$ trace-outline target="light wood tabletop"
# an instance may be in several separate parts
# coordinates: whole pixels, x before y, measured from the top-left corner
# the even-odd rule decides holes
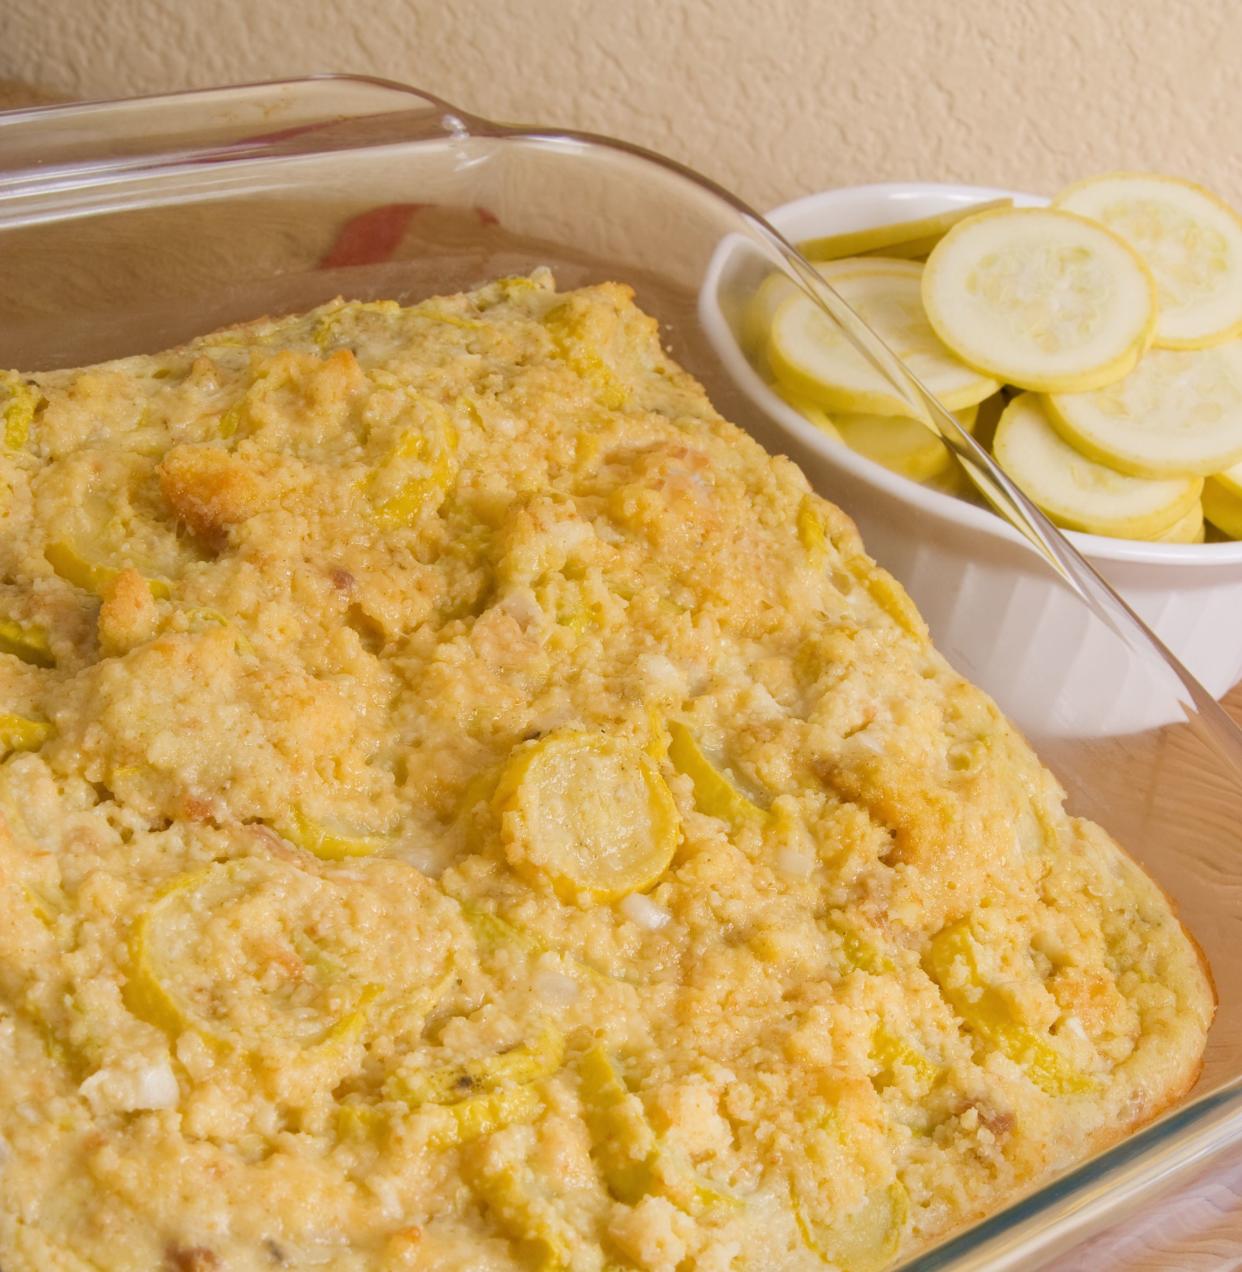
[[[1242,1143],[1218,1159],[1188,1182],[1114,1228],[1100,1234],[1051,1265],[1058,1272],[1208,1272],[1242,1268]],[[1238,685],[1223,702],[1237,723],[1242,724],[1242,685]]]

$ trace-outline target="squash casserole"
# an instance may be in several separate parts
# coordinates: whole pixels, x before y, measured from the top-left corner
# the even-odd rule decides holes
[[[344,303],[218,332],[160,355],[0,380],[0,1268],[48,1270],[493,1269],[881,1269],[1154,1117],[1195,1081],[1214,1005],[1206,967],[1160,892],[1104,831],[1065,812],[1063,791],[988,698],[946,664],[900,586],[865,555],[850,519],[716,412],[621,284],[561,293],[545,271],[418,304]]]

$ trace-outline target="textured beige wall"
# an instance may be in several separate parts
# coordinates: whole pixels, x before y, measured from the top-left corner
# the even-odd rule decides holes
[[[112,96],[338,69],[412,82],[483,114],[606,131],[654,147],[696,166],[762,207],[812,189],[879,179],[956,179],[1050,191],[1065,180],[1109,167],[1144,166],[1193,175],[1242,203],[1242,4],[1227,0],[671,0],[112,0],[0,0],[0,74],[77,96]]]

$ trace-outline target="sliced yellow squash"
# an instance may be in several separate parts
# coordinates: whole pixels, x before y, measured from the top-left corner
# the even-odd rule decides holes
[[[685,1213],[697,1216],[742,1208],[746,1201],[726,1186],[710,1179],[694,1168],[683,1153],[657,1135],[646,1116],[640,1099],[628,1090],[618,1064],[602,1045],[596,1043],[579,1060],[580,1096],[594,1160],[612,1197],[632,1205],[648,1194],[661,1195]]]
[[[52,724],[43,721],[33,720],[15,713],[0,713],[0,756],[15,751],[27,751],[38,750],[52,735],[54,731]]]
[[[57,537],[45,546],[45,556],[57,573],[74,585],[102,597],[107,594],[121,572],[128,567],[147,579],[153,596],[160,600],[170,595],[171,583],[199,554],[193,544],[177,535],[174,516],[161,491],[156,459],[127,452],[84,449],[58,460],[44,476],[39,497],[64,505],[64,511],[55,518]]]
[[[529,1084],[555,1073],[564,1062],[565,1042],[563,1032],[546,1022],[538,1027],[532,1040],[499,1054],[465,1061],[460,1064],[429,1069],[401,1069],[388,1080],[384,1087],[384,1095],[415,1106],[425,1103],[447,1104],[456,1103],[474,1094],[498,1088]]]
[[[581,1236],[546,1195],[529,1170],[520,1171],[514,1165],[507,1165],[501,1168],[476,1170],[470,1175],[473,1188],[499,1226],[517,1247],[522,1267],[537,1272],[563,1272],[571,1266],[574,1252],[581,1244]]]
[[[828,280],[845,301],[870,325],[922,384],[950,409],[972,406],[998,390],[997,381],[966,365],[948,350],[926,319],[920,287],[921,268],[908,262],[875,261],[840,262]],[[790,389],[834,411],[883,415],[909,416],[911,407],[899,390],[859,352],[838,325],[809,298],[800,294],[782,303],[773,319],[767,357],[774,373]]]
[[[844,921],[839,913],[830,913],[825,921],[827,926],[841,938],[843,954],[850,965],[872,975],[886,975],[895,971],[895,965],[891,958],[854,926]]]
[[[940,339],[927,319],[922,296],[923,266],[912,262],[865,257],[847,272],[843,271],[831,280],[837,291],[885,341],[902,362],[943,405],[953,411],[972,408],[999,390],[999,381],[964,364]]]
[[[1233,539],[1242,539],[1242,496],[1218,478],[1212,478],[1205,482],[1202,501],[1203,513],[1207,520],[1224,534]]]
[[[1052,426],[1039,397],[1025,393],[1013,399],[1002,415],[994,440],[994,456],[1002,468],[1047,515],[1061,526],[1096,534],[1138,539],[1153,538],[1169,529],[1191,511],[1200,498],[1202,479],[1195,477],[1142,478],[1126,475],[1088,458],[1069,446]]]
[[[630,390],[601,352],[598,337],[606,337],[608,333],[595,331],[592,314],[581,306],[577,300],[569,299],[554,306],[543,318],[544,325],[552,337],[560,354],[576,374],[590,387],[602,405],[611,411],[623,407],[629,399]]]
[[[49,543],[45,549],[45,557],[57,574],[73,585],[101,597],[107,594],[125,567],[117,567],[86,555],[72,542],[62,540]],[[152,596],[156,599],[168,599],[171,595],[171,585],[165,578],[146,578]]]
[[[1156,318],[1155,286],[1145,265],[1126,243],[1096,223],[1057,209],[1004,209],[981,214],[952,228],[930,255],[923,274],[922,295],[929,323],[946,346],[967,364],[1000,381],[1046,392],[1083,392],[1113,383],[1131,370],[1150,341]]]
[[[767,817],[767,813],[742,793],[703,753],[690,729],[679,721],[670,721],[668,727],[670,738],[669,759],[677,769],[692,780],[696,807],[703,813],[737,825],[762,823]]]
[[[1083,454],[1113,468],[1140,477],[1211,475],[1242,459],[1242,341],[1212,348],[1186,351],[1156,349],[1148,352],[1130,374],[1111,386],[1090,393],[1052,394],[1047,401],[1050,419],[1066,440]]]
[[[937,434],[916,420],[910,418],[838,414],[834,423],[843,440],[852,450],[896,473],[916,481],[927,481],[945,472],[952,463],[952,455]]]
[[[796,516],[796,526],[799,540],[813,566],[821,566],[827,557],[828,539],[813,496],[805,494],[800,501]]]
[[[1048,1095],[1065,1096],[1090,1092],[1095,1085],[1089,1076],[1077,1070],[1048,1039],[1016,1017],[1007,997],[995,986],[989,983],[980,971],[975,944],[968,920],[961,920],[938,933],[931,941],[923,963],[929,975],[940,988],[942,995],[983,1047],[997,1049],[1025,1071],[1030,1080]]]
[[[510,1125],[533,1122],[543,1109],[543,1100],[535,1086],[525,1085],[498,1088],[446,1106],[436,1106],[443,1109],[444,1119],[429,1133],[428,1142],[432,1148],[446,1149],[455,1147],[494,1133]]]
[[[905,1039],[880,1026],[873,1034],[871,1053],[873,1058],[880,1066],[877,1083],[878,1087],[890,1085],[897,1080],[896,1073],[900,1067],[910,1070],[918,1087],[924,1091],[934,1083],[940,1071],[937,1065]]]
[[[885,376],[860,353],[831,316],[801,292],[782,303],[773,320],[766,349],[768,364],[785,389],[831,410],[897,415],[909,413],[910,405]]]
[[[821,1218],[822,1206],[816,1206],[813,1200],[795,1190],[793,1197],[794,1212],[799,1231],[807,1247],[823,1261],[845,1272],[879,1272],[891,1263],[898,1251],[909,1212],[908,1193],[898,1180],[890,1185],[870,1192],[860,1207],[847,1215]]]
[[[972,203],[932,215],[871,226],[858,230],[803,240],[798,245],[800,251],[811,260],[830,260],[873,252],[900,255],[913,244],[919,244],[921,253],[925,244],[934,243],[958,222],[985,211],[1011,206],[1011,200],[1003,198]]]
[[[952,455],[935,432],[916,420],[899,416],[882,416],[842,413],[833,418],[816,403],[777,384],[774,390],[796,410],[828,436],[847,445],[856,452],[902,475],[918,481],[929,481],[946,471],[952,464]],[[953,413],[967,431],[973,430],[978,411],[978,406],[969,406]]]
[[[1203,543],[1205,539],[1205,519],[1202,501],[1195,504],[1185,515],[1153,540],[1157,542],[1187,544]]]
[[[26,383],[14,372],[0,373],[0,388],[6,392],[0,414],[3,442],[8,450],[22,450],[28,445],[32,426],[41,397],[37,388]]]
[[[506,766],[492,801],[502,820],[502,837],[510,864],[539,880],[546,880],[564,900],[573,900],[583,895],[605,903],[651,886],[670,865],[678,840],[679,820],[674,800],[651,757],[631,743],[605,734],[563,730],[519,749]]]
[[[763,280],[749,299],[743,313],[740,332],[743,348],[757,354],[764,349],[775,313],[784,301],[800,293],[800,287],[785,273],[771,273]]]
[[[870,256],[863,255],[816,263],[814,267],[819,275],[834,286],[842,279],[862,273],[879,274],[920,282],[924,265],[915,261],[880,255]]]
[[[310,817],[299,808],[295,808],[288,819],[275,824],[273,828],[286,839],[321,859],[335,861],[353,857],[369,856],[382,850],[390,843],[389,837],[340,820]]]
[[[597,1044],[582,1056],[579,1063],[580,1091],[584,1116],[592,1144],[592,1153],[610,1193],[621,1202],[632,1204],[651,1191],[655,1180],[658,1148],[656,1136],[646,1118],[640,1101],[630,1093],[614,1060],[602,1046]]]
[[[357,1035],[382,999],[397,1004],[404,1015],[427,1010],[444,990],[449,953],[447,938],[434,939],[438,925],[432,885],[412,878],[399,892],[351,879],[331,880],[283,861],[256,857],[220,863],[174,881],[134,923],[129,939],[130,975],[125,997],[133,1012],[175,1035],[190,1028],[214,1045],[233,1050],[259,1050],[270,1044],[303,1050],[343,1044]],[[367,906],[368,924],[359,930],[356,906]]]
[[[819,405],[811,399],[791,390],[779,382],[772,384],[773,391],[825,434],[835,440],[844,441],[828,413]]]
[[[1225,491],[1242,498],[1242,461],[1221,472],[1213,474],[1214,482]]]
[[[533,1122],[545,1107],[541,1094],[533,1084],[494,1088],[447,1104],[429,1104],[414,1106],[422,1113],[430,1111],[433,1116],[426,1140],[429,1147],[439,1150],[456,1148],[512,1125]],[[373,1139],[389,1131],[412,1113],[402,1100],[379,1104],[355,1097],[344,1101],[338,1106],[336,1120],[338,1134],[345,1140],[364,1140]]]
[[[457,431],[444,412],[425,427],[408,429],[393,448],[384,463],[374,470],[366,487],[376,520],[385,530],[416,525],[426,511],[439,506],[452,482],[456,469]]]
[[[22,624],[9,618],[0,618],[0,653],[10,654],[31,665],[50,669],[56,664],[50,647],[46,630],[36,625]]]
[[[1183,180],[1154,174],[1122,172],[1088,179],[1072,185],[1058,195],[1053,205],[1097,221],[1126,241],[1144,259],[1154,278],[1159,300],[1154,344],[1167,348],[1201,348],[1242,334],[1242,216],[1202,186]]]

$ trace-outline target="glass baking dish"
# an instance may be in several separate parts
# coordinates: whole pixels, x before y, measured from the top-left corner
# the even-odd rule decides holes
[[[780,269],[817,298],[946,443],[1059,582],[1124,690],[1143,703],[1143,724],[1044,728],[1037,714],[1017,719],[1069,791],[1071,808],[1106,826],[1169,892],[1213,965],[1221,1001],[1199,1082],[1187,1098],[1158,1122],[904,1265],[915,1269],[1037,1266],[1117,1221],[1242,1137],[1242,733],[1101,582],[1069,543],[1034,510],[790,247],[738,200],[684,168],[618,142],[555,130],[496,125],[402,85],[358,78],[325,78],[0,114],[0,365],[31,371],[159,350],[226,323],[306,308],[335,296],[410,301],[549,264],[563,287],[614,278],[634,285],[641,305],[660,319],[668,347],[707,387],[720,412],[802,464],[812,482],[849,511],[866,493],[805,436],[765,414],[739,383],[739,327],[746,297],[763,275]],[[1025,643],[1021,665],[973,661],[969,649],[943,649],[962,672],[1005,702],[1015,676],[1058,694],[1063,646]]]

